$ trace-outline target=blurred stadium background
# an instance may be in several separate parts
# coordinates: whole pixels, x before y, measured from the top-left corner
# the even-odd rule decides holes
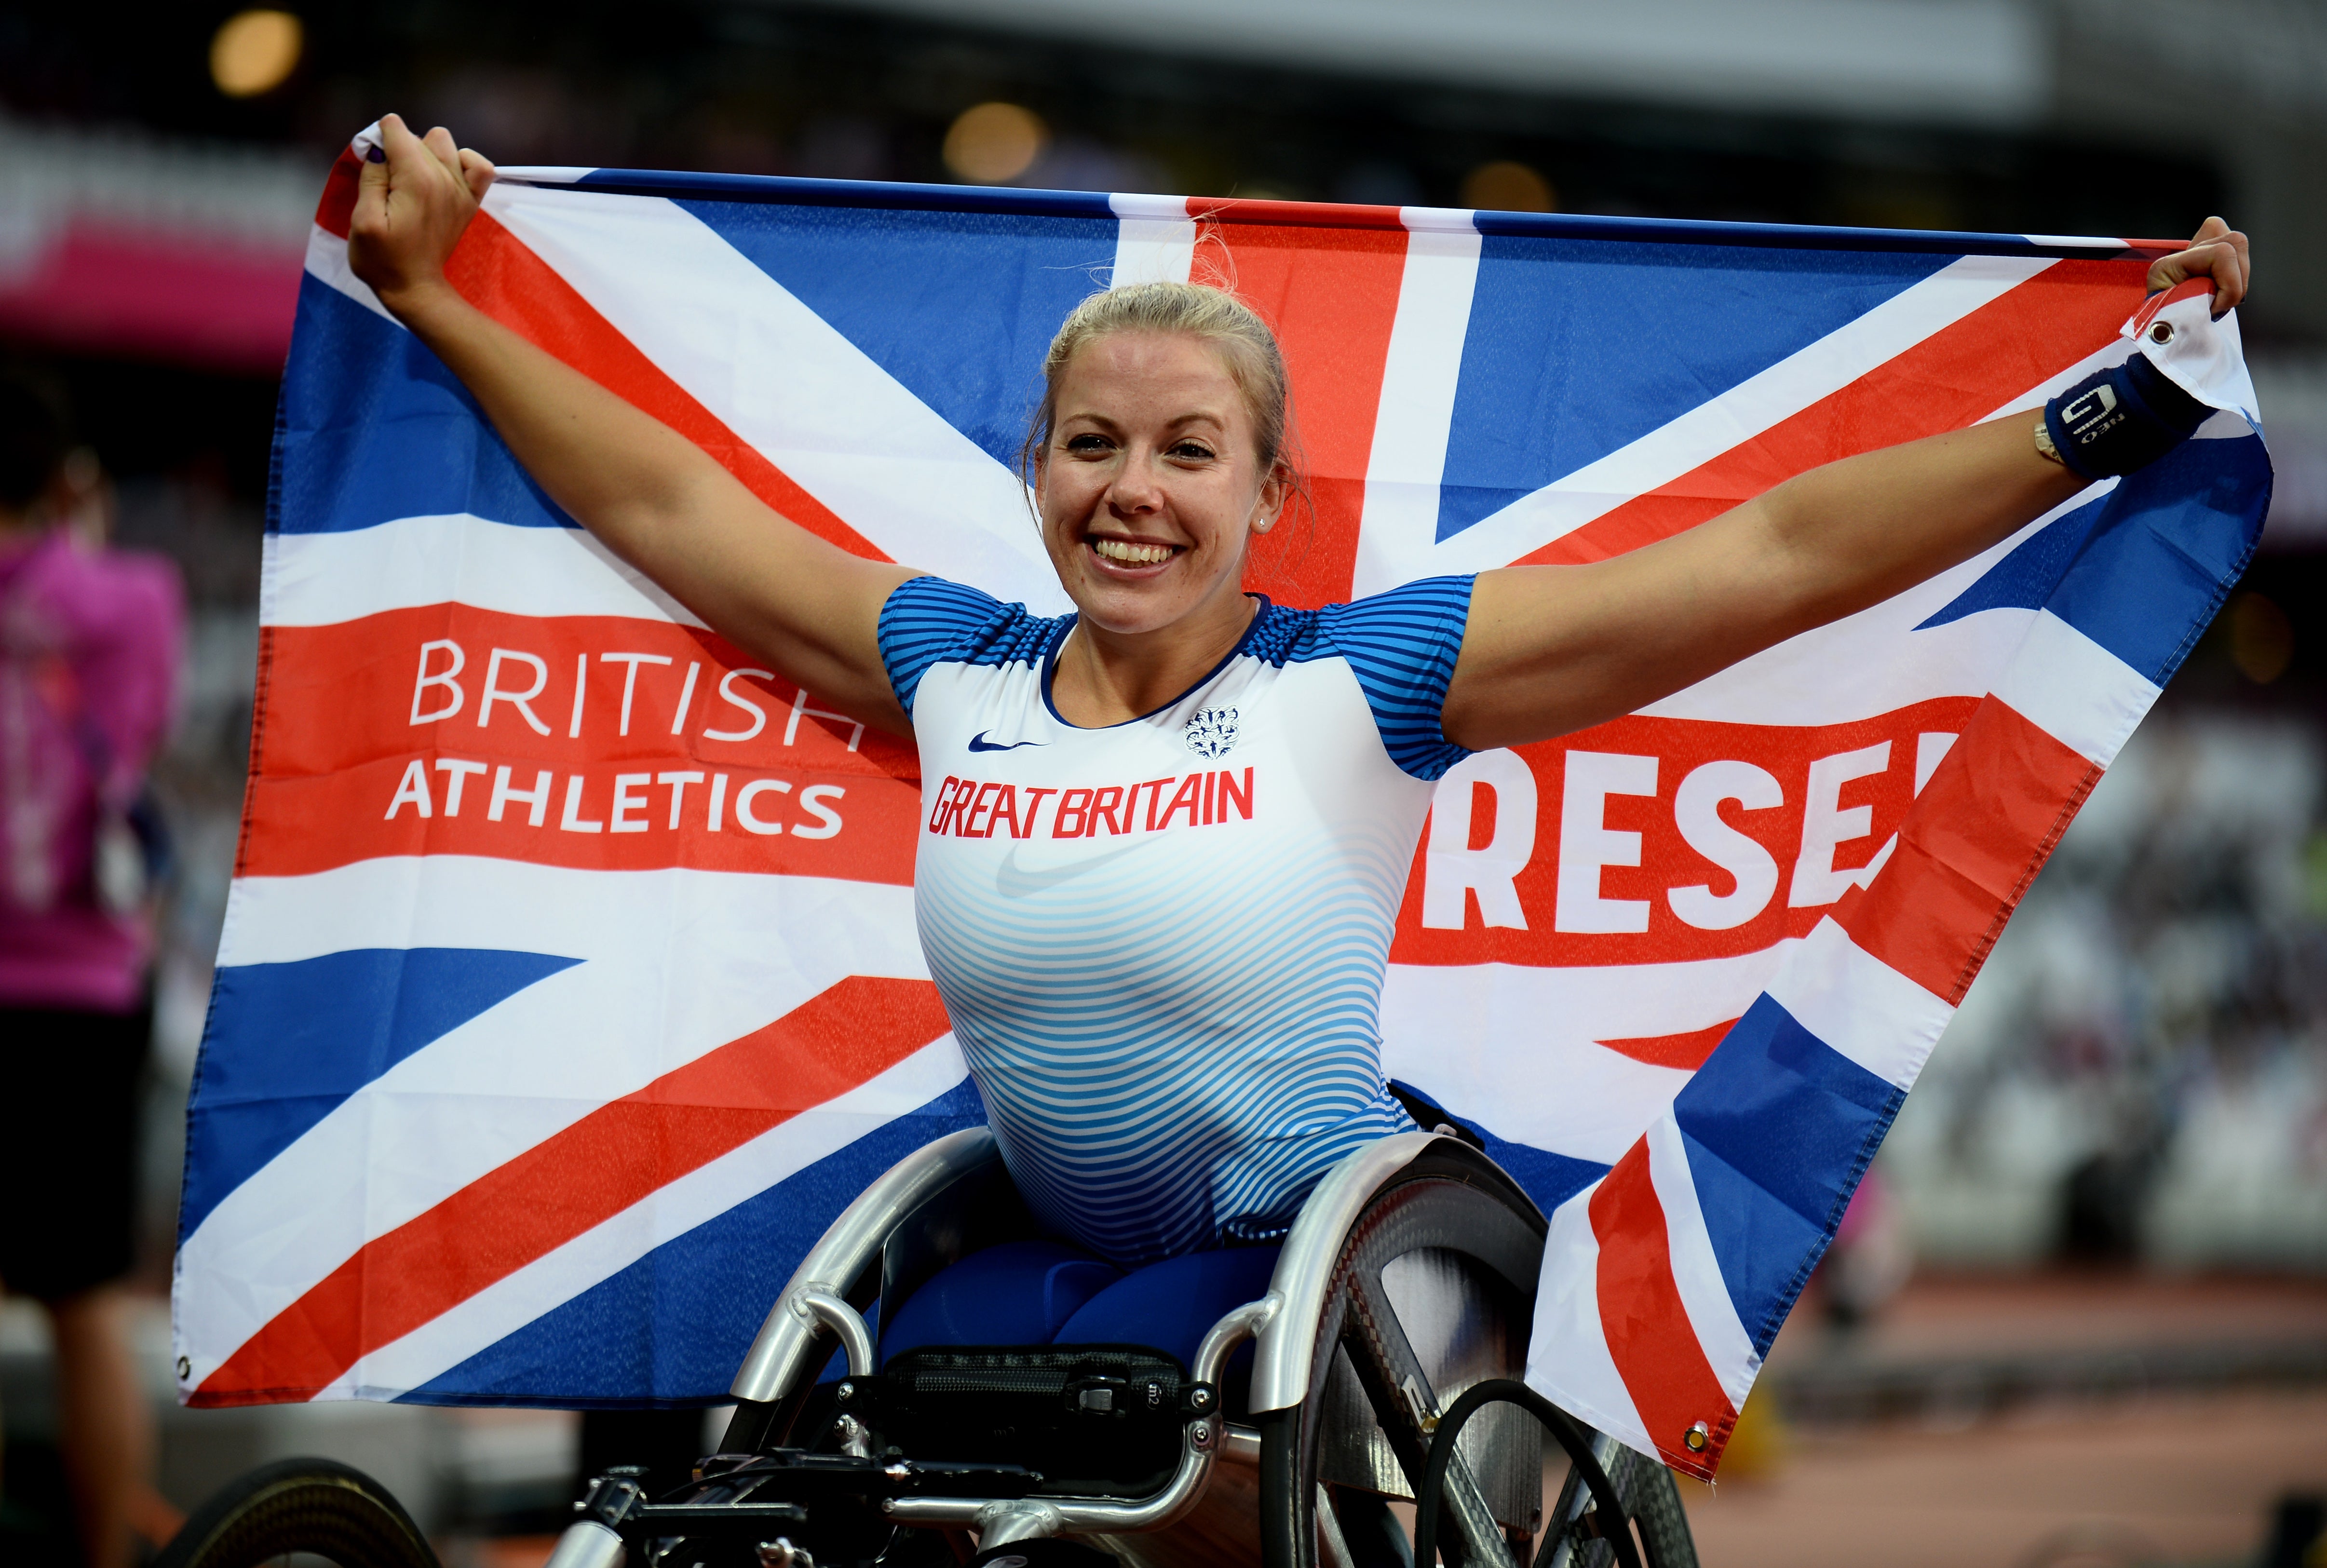
[[[1701,1510],[1710,1561],[1856,1561],[1874,1540],[1908,1541],[1900,1561],[2304,1561],[2304,1493],[2327,1483],[2327,7],[2313,0],[902,0],[462,3],[254,11],[200,3],[155,9],[92,3],[0,11],[0,346],[61,376],[103,471],[117,538],[178,560],[196,605],[191,691],[160,779],[181,850],[161,974],[148,1171],[152,1350],[162,1349],[181,1122],[233,854],[255,660],[259,546],[274,403],[310,215],[335,147],[385,108],[443,124],[500,161],[2024,232],[2183,236],[2217,210],[2250,231],[2261,263],[2245,330],[2279,480],[2262,554],[2227,611],[2083,813],[1992,959],[1885,1148],[1881,1233],[1780,1342],[1759,1451],[1741,1442],[1733,1484]],[[472,1561],[523,1560],[494,1534],[537,1528],[566,1494],[574,1424],[537,1414],[345,1409],[174,1414],[166,1429],[163,1489],[179,1507],[257,1459],[322,1448],[373,1467]],[[41,1507],[46,1408],[38,1320],[0,1311],[11,1506]]]

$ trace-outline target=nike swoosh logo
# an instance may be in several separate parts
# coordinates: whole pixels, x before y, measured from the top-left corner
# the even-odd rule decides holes
[[[1022,898],[1042,892],[1071,880],[1092,872],[1159,840],[1161,835],[1144,835],[1131,842],[1072,863],[1044,869],[1023,868],[1019,864],[1014,845],[1009,850],[996,874],[996,891],[1005,898]]]
[[[1027,746],[1039,746],[1046,743],[1039,742],[1026,741],[1007,744],[995,743],[986,741],[986,734],[991,732],[981,732],[967,742],[967,750],[972,752],[984,752],[1005,751]]]

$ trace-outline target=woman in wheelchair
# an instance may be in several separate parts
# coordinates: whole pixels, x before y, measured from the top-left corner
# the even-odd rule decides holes
[[[702,449],[472,307],[447,282],[444,266],[491,181],[491,166],[437,128],[423,141],[391,115],[363,178],[348,253],[354,274],[462,379],[528,472],[574,518],[722,635],[856,719],[915,741],[926,788],[915,900],[925,953],[1035,1233],[959,1259],[892,1309],[880,1352],[957,1345],[1146,1344],[1192,1367],[1207,1330],[1267,1288],[1278,1247],[1318,1181],[1355,1151],[1415,1125],[1382,1079],[1375,1015],[1397,905],[1435,779],[1472,751],[1543,740],[1628,714],[1805,630],[1859,611],[1989,546],[2104,474],[2156,457],[2208,413],[2155,372],[2116,397],[2139,413],[2135,438],[2023,415],[1865,454],[1805,473],[1678,537],[1591,565],[1519,567],[1417,582],[1351,603],[1294,611],[1242,589],[1250,542],[1281,525],[1300,489],[1285,365],[1266,325],[1231,294],[1198,285],[1142,284],[1093,295],[1058,331],[1023,459],[1043,543],[1075,613],[1046,619],[961,584],[848,554],[772,511]],[[2246,239],[2211,219],[2190,248],[2153,267],[2153,287],[2210,275],[2221,311],[2246,290]]]

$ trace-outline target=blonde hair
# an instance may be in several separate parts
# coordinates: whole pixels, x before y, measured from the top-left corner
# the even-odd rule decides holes
[[[1219,350],[1254,420],[1256,453],[1264,480],[1281,464],[1292,470],[1294,490],[1301,489],[1294,451],[1297,444],[1289,406],[1289,379],[1281,350],[1269,327],[1251,307],[1226,289],[1204,284],[1160,281],[1127,285],[1089,296],[1070,313],[1053,338],[1042,364],[1045,387],[1021,453],[1021,472],[1031,485],[1035,468],[1052,434],[1059,385],[1077,352],[1098,338],[1123,332],[1179,333],[1198,338]]]

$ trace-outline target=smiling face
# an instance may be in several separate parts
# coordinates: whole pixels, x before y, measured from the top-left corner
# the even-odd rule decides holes
[[[1183,626],[1197,633],[1249,617],[1239,586],[1248,537],[1274,525],[1285,496],[1282,471],[1262,469],[1252,412],[1218,349],[1188,334],[1126,331],[1106,334],[1083,345],[1059,378],[1051,437],[1038,456],[1037,495],[1045,544],[1062,584],[1087,622],[1117,635],[1135,635]]]

